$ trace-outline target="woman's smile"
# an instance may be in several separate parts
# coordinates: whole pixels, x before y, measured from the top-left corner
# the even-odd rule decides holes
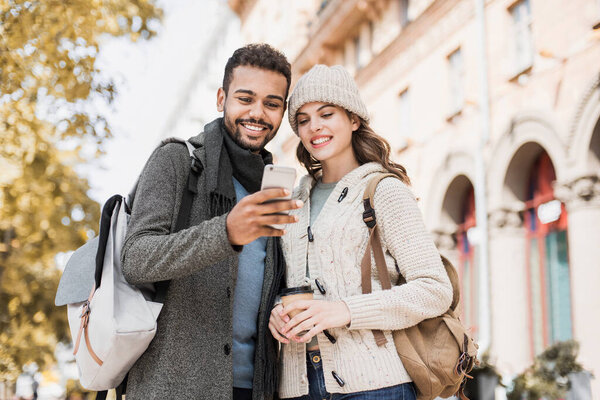
[[[310,141],[312,145],[313,148],[318,148],[326,146],[333,138],[332,136],[324,135],[318,135]]]

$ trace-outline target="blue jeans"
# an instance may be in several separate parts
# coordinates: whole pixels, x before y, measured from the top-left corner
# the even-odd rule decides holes
[[[416,400],[416,392],[412,383],[407,383],[375,390],[366,391],[344,394],[331,394],[326,391],[322,363],[320,356],[320,352],[318,350],[307,352],[307,370],[309,385],[309,394],[304,396],[285,400]]]

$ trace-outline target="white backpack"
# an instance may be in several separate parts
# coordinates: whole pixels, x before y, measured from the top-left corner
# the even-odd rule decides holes
[[[126,212],[125,199],[120,196],[115,196],[108,201],[103,212],[110,211],[111,216],[101,275],[100,285],[97,289],[95,284],[87,300],[83,302],[68,304],[67,309],[71,335],[74,342],[74,353],[79,372],[81,385],[89,390],[104,390],[117,387],[138,358],[142,355],[155,335],[157,319],[162,307],[162,303],[147,300],[140,289],[127,283],[122,273],[120,257],[130,215]]]
[[[148,347],[156,332],[156,321],[161,310],[168,282],[158,282],[154,291],[154,284],[143,287],[131,285],[124,278],[121,266],[121,250],[125,237],[130,216],[130,210],[137,187],[137,182],[128,200],[117,194],[106,202],[102,211],[99,235],[74,252],[68,262],[60,282],[55,301],[56,306],[67,304],[68,319],[81,385],[88,390],[104,391],[118,387],[124,380],[128,371]],[[182,195],[182,203],[177,222],[176,231],[187,227],[194,193],[188,189]],[[186,144],[192,161],[187,187],[195,188],[202,164],[193,156],[194,147],[190,143],[175,139],[169,139],[161,143],[177,142]],[[99,392],[101,399],[107,395]]]

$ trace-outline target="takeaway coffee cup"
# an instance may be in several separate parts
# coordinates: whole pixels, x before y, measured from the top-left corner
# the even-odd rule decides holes
[[[298,286],[300,287],[287,288],[282,290],[280,294],[281,299],[284,307],[298,300],[313,300],[313,291],[311,286]],[[288,314],[291,319],[296,315],[302,311],[300,310],[294,310]],[[307,330],[298,333],[297,336],[302,336],[308,332]]]

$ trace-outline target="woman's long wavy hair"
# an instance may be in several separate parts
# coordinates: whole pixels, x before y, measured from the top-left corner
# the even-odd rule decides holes
[[[393,174],[397,175],[400,180],[410,186],[410,180],[404,167],[390,159],[391,148],[387,140],[375,133],[371,127],[361,117],[355,116],[360,120],[360,125],[358,129],[352,133],[352,138],[351,142],[354,154],[359,164],[362,165],[371,162],[376,162],[382,165],[388,171]],[[314,158],[303,145],[301,141],[297,148],[296,154],[299,161],[307,170],[314,179],[318,179],[322,169],[321,162]],[[354,115],[346,111],[350,119]]]

